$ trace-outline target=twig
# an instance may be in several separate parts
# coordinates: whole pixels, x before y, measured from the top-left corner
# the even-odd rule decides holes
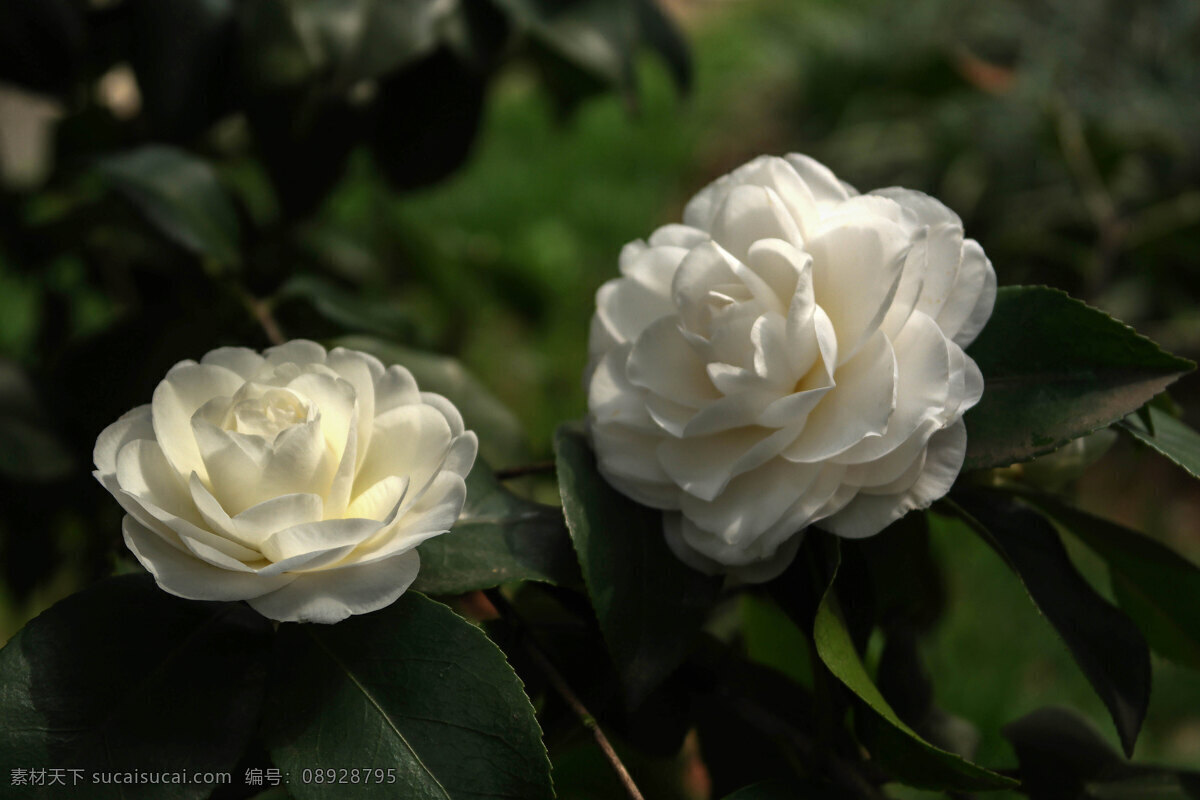
[[[250,309],[262,328],[268,340],[274,345],[283,345],[287,339],[272,313],[268,302],[260,299],[250,298]]]
[[[488,589],[485,593],[502,617],[515,626],[521,634],[521,640],[527,651],[554,688],[586,727],[590,729],[599,747],[610,764],[631,800],[645,800],[626,768],[595,719],[548,657],[524,629],[524,624],[506,598],[497,589]]]
[[[495,477],[500,481],[504,481],[535,474],[543,474],[555,471],[556,467],[555,461],[550,460],[499,469],[494,472]]]

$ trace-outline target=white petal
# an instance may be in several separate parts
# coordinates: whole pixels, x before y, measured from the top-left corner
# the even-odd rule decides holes
[[[675,310],[668,297],[651,290],[641,283],[628,278],[607,281],[596,293],[596,319],[610,339],[618,345],[633,341],[654,321],[673,314]]]
[[[146,404],[133,409],[103,430],[97,439],[93,453],[93,461],[99,473],[106,475],[115,474],[117,467],[117,455],[126,444],[137,439],[154,440],[154,434],[150,404]]]
[[[649,242],[650,247],[659,247],[670,246],[690,249],[709,239],[709,235],[706,231],[685,225],[677,224],[670,224],[657,228],[650,237]]]
[[[900,187],[888,187],[871,191],[870,195],[885,197],[899,204],[914,214],[920,225],[927,225],[948,224],[962,226],[961,218],[954,212],[938,200],[922,192]]]
[[[246,509],[231,519],[235,530],[242,539],[253,542],[258,547],[267,537],[277,531],[303,524],[317,522],[323,518],[323,503],[321,498],[314,494],[289,494],[278,496]]]
[[[359,494],[367,488],[390,476],[403,476],[410,480],[410,492],[419,491],[438,469],[446,456],[452,440],[451,429],[443,414],[432,406],[418,404],[398,407],[377,418],[375,432],[370,449],[355,480],[354,495]]]
[[[117,457],[116,480],[122,490],[137,498],[143,498],[174,515],[184,518],[196,525],[204,524],[183,482],[167,462],[157,442],[145,439],[136,439],[124,445]]]
[[[993,267],[980,246],[974,240],[968,239],[963,243],[962,262],[954,289],[954,303],[937,318],[939,322],[956,343],[965,348],[977,337],[992,313],[997,290],[997,281]],[[964,316],[961,309],[968,306],[968,310]]]
[[[710,228],[713,239],[738,260],[746,260],[752,243],[764,239],[782,239],[798,245],[802,240],[799,228],[780,197],[773,190],[759,186],[742,185],[734,188],[728,193],[719,207]]]
[[[966,440],[965,426],[960,420],[948,428],[934,434],[929,443],[922,472],[911,488],[900,494],[872,494],[865,491],[858,494],[843,510],[820,522],[819,526],[837,535],[849,538],[860,538],[874,535],[911,510],[926,508],[949,491],[958,475],[965,456]]]
[[[232,397],[245,382],[241,376],[225,367],[182,362],[171,369],[155,390],[152,403],[153,423],[156,439],[160,444],[167,459],[180,475],[190,475],[194,470],[207,480],[207,471],[194,437],[191,422],[193,414],[202,406],[215,397]]]
[[[450,400],[443,396],[432,392],[421,392],[420,395],[422,403],[433,407],[443,414],[450,428],[451,435],[457,437],[465,432],[465,423],[458,409]]]
[[[200,363],[224,367],[248,380],[255,378],[263,369],[267,365],[267,361],[255,351],[244,347],[222,347],[211,351],[203,356]]]
[[[626,376],[631,383],[653,391],[676,402],[699,408],[720,396],[705,372],[705,365],[680,332],[676,318],[668,317],[652,323],[639,337],[633,346],[626,367]]]
[[[733,477],[753,469],[777,455],[795,437],[795,430],[786,428],[778,430],[755,427],[747,427],[701,437],[665,440],[658,445],[656,452],[661,465],[674,482],[687,492],[705,500],[712,500],[722,491]]]
[[[695,241],[687,247],[654,245],[638,253],[635,257],[623,259],[620,270],[622,274],[649,291],[652,295],[668,301],[674,274],[681,262],[691,248],[708,240],[708,236],[699,231],[693,231]],[[694,230],[681,226],[677,226],[686,231]]]
[[[878,330],[855,357],[839,367],[835,376],[836,384],[808,416],[803,430],[792,444],[783,451],[784,457],[791,461],[806,462],[824,461],[840,454],[864,439],[882,435],[896,404],[896,361],[890,341]]]
[[[926,422],[940,418],[948,400],[951,387],[951,359],[947,341],[937,323],[921,312],[915,312],[893,343],[897,370],[896,407],[888,421],[886,430],[882,436],[863,440],[837,457],[838,463],[853,464],[864,463],[880,458],[905,442]]]
[[[250,605],[266,617],[283,622],[308,622],[332,624],[351,616],[377,610],[391,604],[407,590],[418,574],[420,563],[416,550],[399,556],[372,564],[304,573],[298,576],[284,588],[250,600]]]
[[[393,409],[402,406],[420,403],[420,393],[416,380],[408,369],[398,365],[389,366],[375,385],[375,413],[376,417],[382,416]]]
[[[302,365],[313,363],[326,364],[326,351],[321,345],[309,340],[298,339],[267,349],[263,354],[268,362],[273,365],[292,363]]]
[[[589,411],[593,420],[600,422],[615,422],[625,426],[647,431],[657,430],[655,424],[646,411],[644,403],[645,390],[630,383],[626,377],[624,368],[631,345],[615,348],[604,354],[592,374],[587,386]]]
[[[796,464],[776,458],[751,471],[734,478],[716,498],[708,502],[687,494],[682,497],[680,506],[682,513],[699,528],[715,535],[731,546],[744,546],[779,521],[783,515],[817,478],[823,468],[818,464]]]
[[[171,546],[128,515],[122,524],[125,543],[164,591],[184,598],[198,600],[229,601],[254,598],[287,585],[294,579],[292,575],[262,577],[251,572],[235,572],[215,567]]]
[[[621,425],[593,421],[590,429],[600,471],[611,481],[616,476],[638,482],[669,484],[671,489],[677,492],[677,488],[671,483],[670,478],[658,462],[655,450],[661,439],[638,432]]]
[[[787,162],[804,182],[818,203],[841,202],[852,196],[847,189],[848,185],[839,180],[829,168],[808,156],[801,154],[790,154],[785,157]]]
[[[276,562],[306,554],[325,551],[350,545],[358,545],[379,531],[384,524],[378,520],[349,518],[345,519],[331,519],[294,526],[271,534],[263,542],[261,550],[270,560]]]
[[[357,495],[348,507],[346,512],[349,517],[384,521],[397,508],[403,500],[410,486],[408,477],[389,476]]]
[[[364,564],[393,557],[397,554],[409,551],[428,539],[447,533],[459,518],[466,498],[466,486],[462,478],[451,473],[439,473],[425,493],[415,504],[404,510],[392,525],[361,545],[353,554],[350,561],[356,564]]]
[[[845,363],[881,325],[890,308],[901,278],[910,241],[901,226],[883,218],[863,216],[854,223],[846,223],[829,228],[808,242],[807,249],[813,256],[813,275],[816,300],[829,317],[837,334],[840,362]]]
[[[375,384],[383,376],[385,369],[383,364],[375,357],[369,354],[343,348],[335,348],[328,354],[327,361],[328,365],[353,387],[357,406],[358,431],[357,436],[357,453],[360,464],[369,445],[376,413],[375,406]]]

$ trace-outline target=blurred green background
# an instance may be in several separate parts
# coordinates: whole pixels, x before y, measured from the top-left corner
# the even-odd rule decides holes
[[[994,0],[986,5],[959,0],[675,0],[666,5],[689,39],[694,74],[689,94],[676,91],[669,63],[646,53],[636,63],[637,90],[601,94],[565,104],[544,61],[510,59],[488,89],[479,134],[463,166],[434,184],[399,193],[364,146],[350,152],[345,175],[311,213],[293,214],[273,195],[264,165],[238,149],[239,129],[220,123],[199,144],[238,203],[244,226],[263,233],[248,244],[242,284],[269,302],[273,318],[288,338],[365,334],[457,357],[513,411],[528,437],[527,459],[546,459],[555,426],[586,412],[581,379],[594,292],[615,273],[619,247],[679,218],[684,202],[706,182],[760,153],[808,152],[862,190],[898,184],[932,193],[958,212],[993,261],[1000,284],[1048,283],[1103,308],[1179,355],[1200,358],[1200,9],[1194,1]],[[0,357],[29,375],[46,428],[60,438],[75,479],[39,482],[17,465],[4,476],[4,584],[0,586],[0,642],[32,615],[113,566],[119,510],[87,480],[86,445],[119,412],[149,399],[154,383],[174,358],[197,357],[216,344],[266,345],[256,318],[227,295],[224,272],[156,236],[130,233],[136,211],[111,199],[95,176],[85,170],[68,180],[4,194],[0,247]],[[945,566],[950,610],[926,650],[939,704],[979,727],[981,764],[1012,764],[1000,727],[1041,705],[1062,704],[1084,711],[1115,745],[1111,722],[1065,649],[991,550],[954,524],[937,527],[933,540]],[[1200,491],[1182,472],[1125,440],[1067,489],[1088,509],[1140,528],[1200,560]],[[1137,759],[1200,768],[1200,679],[1157,660],[1151,708]],[[1200,421],[1200,382],[1193,374],[1172,391],[1192,425]],[[59,134],[102,142],[105,124],[76,120]],[[28,230],[73,246],[31,251],[24,241]],[[80,206],[104,211],[81,232],[73,212]],[[1082,548],[1072,550],[1090,578],[1105,574]],[[146,371],[111,371],[113,362],[135,362]]]

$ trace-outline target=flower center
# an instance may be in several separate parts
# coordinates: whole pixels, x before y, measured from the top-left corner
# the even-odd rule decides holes
[[[309,403],[293,392],[285,389],[271,388],[258,397],[246,398],[236,402],[232,409],[234,428],[239,433],[261,436],[272,439],[283,430],[306,421],[310,418],[311,407]]]

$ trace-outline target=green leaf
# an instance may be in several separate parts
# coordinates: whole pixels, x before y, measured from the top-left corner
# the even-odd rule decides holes
[[[88,788],[62,791],[53,786],[22,788],[20,797],[85,796],[92,798],[204,798],[211,793],[213,785],[191,784],[90,785],[91,772],[227,772],[237,764],[259,720],[272,637],[271,624],[243,604],[207,603],[178,599],[159,590],[149,575],[109,579],[66,599],[32,621],[0,651],[0,767],[7,783],[11,769],[60,767],[85,770]]]
[[[811,689],[813,685],[812,665],[807,637],[779,607],[767,597],[747,593],[742,596],[740,605],[741,627],[747,657],[752,661],[776,669],[804,687]]]
[[[48,424],[42,408],[27,377],[17,365],[0,359],[0,473],[17,480],[50,481],[70,475],[76,464],[70,451]]]
[[[167,237],[199,255],[227,264],[237,263],[239,256],[239,226],[235,210],[212,169],[206,162],[177,148],[161,145],[145,145],[134,150],[105,158],[98,162],[99,173],[116,190],[125,196]]]
[[[413,588],[428,594],[455,594],[494,587],[514,581],[531,580],[559,585],[580,583],[581,578],[561,508],[525,500],[508,491],[495,477],[487,464],[477,461],[467,479],[467,500],[462,514],[450,533],[430,539],[420,545],[421,569]]]
[[[559,482],[567,522],[589,594],[609,651],[624,679],[629,702],[635,705],[681,663],[720,589],[720,581],[688,567],[671,553],[663,536],[661,512],[640,505],[614,490],[598,472],[595,459],[584,433],[564,425],[556,431],[555,444]]]
[[[1112,717],[1126,753],[1131,754],[1148,706],[1151,674],[1149,649],[1143,635],[1128,617],[1102,597],[1077,571],[1053,526],[1041,516],[995,493],[958,492],[953,501],[964,520],[1005,559],[1024,585],[1034,603],[1060,635]]]
[[[1073,439],[1110,424],[1130,414],[1196,365],[1187,360],[1171,355],[1124,324],[1058,290],[1035,286],[1019,286],[1000,289],[991,319],[967,352],[981,368],[986,383],[980,403],[966,414],[968,444],[964,469],[990,468],[1027,460],[1054,450]]]
[[[1164,410],[1152,405],[1143,407],[1149,418],[1150,425],[1138,415],[1127,416],[1119,426],[1182,468],[1193,477],[1200,478],[1200,433]]]
[[[1110,748],[1099,733],[1083,718],[1065,709],[1051,707],[1039,709],[1004,727],[1003,734],[1012,744],[1019,761],[1023,788],[1033,800],[1058,800],[1062,798],[1082,798],[1089,800],[1194,800],[1200,787],[1200,773],[1164,769],[1131,764]]]
[[[814,641],[819,655],[829,670],[866,705],[861,713],[870,714],[877,725],[874,738],[879,751],[873,754],[882,760],[905,782],[916,786],[963,791],[975,791],[1016,787],[1016,782],[972,763],[954,754],[935,747],[924,740],[898,717],[870,678],[845,625],[833,587],[837,572],[835,565],[833,577],[818,608],[814,628]]]
[[[406,311],[385,298],[367,296],[347,288],[329,279],[315,275],[297,275],[288,279],[273,297],[277,301],[297,300],[310,305],[317,313],[343,330],[358,331],[389,337],[411,334],[415,326]]]
[[[1108,563],[1114,591],[1120,605],[1137,623],[1151,646],[1163,656],[1194,669],[1200,669],[1200,567],[1158,542],[1130,529],[1065,505],[1051,498],[1029,497],[1029,501],[1085,543]]]
[[[415,800],[459,800],[463,798],[553,798],[549,763],[534,712],[520,682],[499,649],[480,631],[445,607],[411,591],[386,609],[329,626],[288,624],[281,627],[264,726],[267,747],[275,764],[290,775],[289,790],[300,800],[347,799],[392,796]],[[394,770],[395,782],[319,783],[301,781],[303,770],[316,768]]]
[[[480,440],[480,454],[491,464],[518,464],[526,455],[524,431],[512,412],[455,359],[363,336],[351,336],[338,339],[334,345],[365,351],[378,357],[386,364],[398,364],[408,369],[415,377],[421,390],[442,394],[456,404],[469,429],[476,431]]]
[[[745,787],[726,796],[723,800],[833,800],[840,796],[830,788],[816,784],[806,783],[802,785],[789,785],[775,781],[769,781]]]

